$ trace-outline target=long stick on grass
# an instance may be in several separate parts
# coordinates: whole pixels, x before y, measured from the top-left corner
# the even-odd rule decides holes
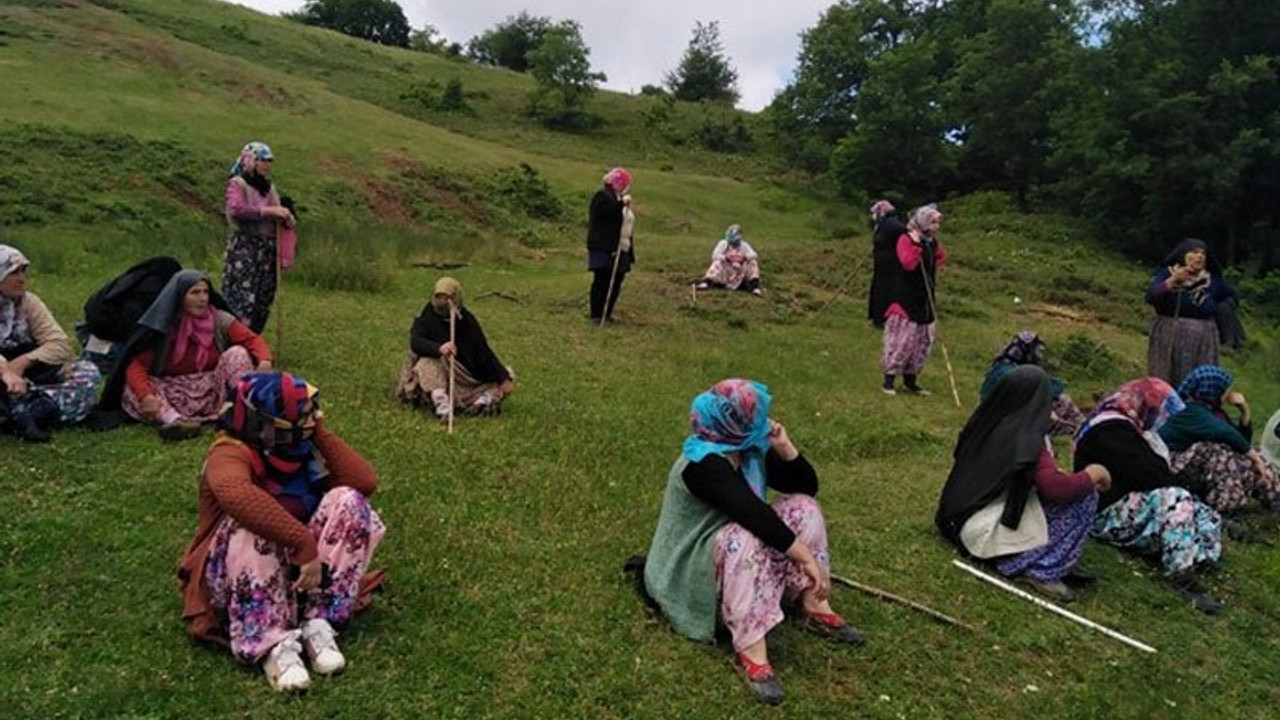
[[[835,574],[830,574],[831,580],[876,597],[903,605],[924,613],[937,620],[976,633],[976,627],[935,610],[924,605],[881,589],[852,580]]]
[[[456,317],[455,306],[451,298],[449,305],[449,314],[450,344],[453,349],[449,359],[448,398],[449,405],[447,418],[448,426],[448,434],[453,434],[454,425],[456,356],[457,352],[456,343]]]
[[[844,293],[850,283],[861,271],[865,260],[860,258],[855,265],[853,269],[840,283],[829,299],[824,303],[814,315],[815,317],[820,315]]]
[[[1134,648],[1150,653],[1157,653],[1156,649],[1113,630],[1078,615],[1011,585],[1005,581],[983,572],[958,560],[952,560],[955,566],[985,581],[1043,608],[1069,619],[1076,623],[1097,631]]]

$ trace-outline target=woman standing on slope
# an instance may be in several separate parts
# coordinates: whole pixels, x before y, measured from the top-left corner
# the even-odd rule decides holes
[[[934,295],[937,269],[945,262],[946,255],[936,236],[944,217],[934,204],[929,204],[916,209],[912,214],[907,226],[907,232],[899,236],[896,243],[896,261],[890,266],[889,302],[885,315],[881,368],[884,375],[882,391],[890,396],[896,394],[894,386],[897,374],[903,375],[903,391],[924,396],[929,393],[917,384],[917,377],[924,367],[936,334],[936,318],[934,310]]]
[[[588,269],[594,274],[590,292],[590,320],[596,324],[613,320],[613,311],[624,279],[636,259],[631,238],[634,215],[631,210],[631,196],[627,193],[632,181],[631,174],[623,167],[614,167],[603,177],[603,187],[596,192],[590,203],[587,235]]]
[[[277,232],[279,224],[292,229],[296,224],[296,219],[287,199],[282,200],[269,177],[274,159],[272,151],[266,144],[255,141],[245,145],[230,172],[225,194],[225,214],[232,233],[227,244],[223,277],[222,294],[234,314],[246,323],[254,333],[261,333],[265,327],[277,289]]]
[[[1149,335],[1148,358],[1148,375],[1161,378],[1175,387],[1198,365],[1218,365],[1220,348],[1219,333],[1216,320],[1219,304],[1236,298],[1236,291],[1218,275],[1210,272],[1206,244],[1200,239],[1188,238],[1177,245],[1154,273],[1145,298],[1156,312]]]

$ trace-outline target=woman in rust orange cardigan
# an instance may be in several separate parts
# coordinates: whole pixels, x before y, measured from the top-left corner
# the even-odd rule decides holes
[[[372,557],[386,530],[367,498],[377,489],[376,471],[365,459],[326,427],[317,406],[316,389],[300,378],[274,371],[244,374],[218,423],[221,429],[207,455],[200,483],[197,532],[180,563],[179,575],[189,636],[228,645],[240,662],[261,664],[272,687],[280,691],[304,691],[311,682],[302,658],[303,650],[314,671],[327,676],[345,668],[345,658],[335,642],[335,629],[370,602],[369,594],[381,581],[382,572],[366,573]]]

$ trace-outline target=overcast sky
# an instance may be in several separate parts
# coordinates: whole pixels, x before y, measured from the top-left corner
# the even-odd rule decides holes
[[[593,68],[608,75],[607,88],[624,92],[637,92],[645,84],[661,85],[664,73],[675,68],[689,42],[695,21],[718,21],[723,50],[738,73],[741,109],[761,110],[789,80],[796,64],[801,32],[815,25],[821,14],[835,0],[764,0],[753,3],[729,0],[649,0],[643,3],[607,2],[591,0],[398,0],[412,28],[434,25],[448,40],[462,43],[522,10],[557,21],[572,18],[581,24]],[[306,0],[231,0],[270,14],[301,9]]]

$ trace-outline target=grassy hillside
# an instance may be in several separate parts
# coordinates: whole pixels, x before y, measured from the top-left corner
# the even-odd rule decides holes
[[[1092,545],[1084,558],[1102,579],[1073,609],[1160,648],[1148,657],[1007,597],[956,571],[930,523],[955,436],[973,404],[985,363],[1008,335],[1026,326],[1041,331],[1072,394],[1084,401],[1143,371],[1147,312],[1140,299],[1147,272],[1087,242],[1068,219],[1015,215],[998,195],[946,202],[949,264],[940,281],[941,332],[967,409],[953,407],[939,351],[922,378],[934,396],[886,398],[877,391],[879,337],[862,321],[869,256],[865,231],[840,239],[858,215],[770,177],[758,158],[714,155],[672,146],[643,123],[652,100],[601,93],[606,130],[587,137],[554,135],[519,118],[525,78],[370,45],[212,2],[26,0],[0,6],[0,237],[33,257],[31,285],[69,329],[89,292],[142,256],[164,252],[218,274],[225,231],[219,213],[224,173],[243,141],[260,137],[275,147],[277,181],[304,205],[300,261],[285,283],[283,365],[319,385],[330,424],[371,459],[383,478],[375,503],[391,530],[376,562],[391,571],[387,593],[340,638],[352,667],[302,698],[280,697],[225,655],[184,640],[172,572],[195,524],[195,480],[206,442],[167,445],[139,426],[104,435],[69,429],[40,449],[0,436],[0,503],[10,514],[0,533],[0,704],[6,717],[565,717],[582,718],[757,717],[761,713],[729,669],[727,650],[684,642],[647,617],[617,571],[626,556],[646,549],[667,471],[685,434],[689,399],[722,376],[754,376],[772,386],[776,415],[819,469],[836,571],[934,605],[980,627],[971,635],[840,588],[835,605],[868,635],[864,649],[836,648],[784,626],[770,641],[789,699],[780,712],[797,717],[944,718],[1257,718],[1272,715],[1280,672],[1280,566],[1271,547],[1230,543],[1210,587],[1228,603],[1223,617],[1203,618],[1160,584],[1147,564]],[[438,274],[424,263],[451,262],[495,348],[522,383],[499,420],[461,421],[456,435],[390,398],[408,327]],[[622,161],[636,172],[638,267],[623,291],[619,326],[590,328],[580,247],[586,203],[604,169]],[[763,256],[766,299],[703,293],[694,304],[687,283],[704,269],[713,239],[737,221]],[[1255,320],[1250,348],[1227,360],[1260,416],[1280,404],[1280,352]],[[399,104],[405,85],[454,75],[479,92],[473,117],[442,117]]]

